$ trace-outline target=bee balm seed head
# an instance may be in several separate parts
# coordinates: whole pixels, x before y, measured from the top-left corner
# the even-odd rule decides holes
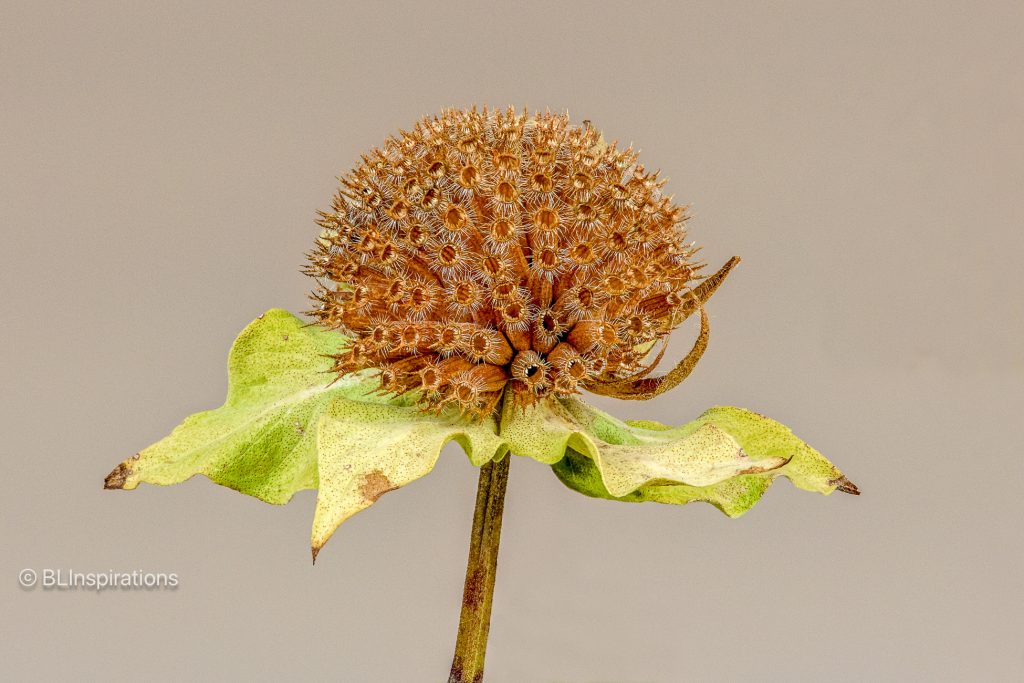
[[[417,392],[425,410],[455,404],[464,414],[481,418],[494,409],[503,393],[530,402],[550,393],[569,394],[640,367],[643,353],[681,322],[678,312],[691,304],[701,264],[693,260],[697,249],[685,240],[686,211],[661,192],[665,182],[639,165],[634,151],[607,144],[592,125],[575,126],[562,114],[476,109],[444,111],[387,140],[343,178],[331,210],[319,213],[320,232],[304,272],[324,283],[312,294],[316,306],[310,313],[321,325],[345,331],[353,342],[333,359],[338,374],[377,367],[382,389],[392,393]]]

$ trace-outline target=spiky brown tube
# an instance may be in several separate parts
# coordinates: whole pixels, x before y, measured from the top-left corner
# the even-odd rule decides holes
[[[340,374],[376,367],[382,391],[397,394],[414,391],[424,409],[439,410],[450,404],[477,418],[491,413],[506,387],[516,399],[527,404],[549,394],[570,394],[645,374],[644,360],[653,346],[681,322],[680,310],[694,308],[692,283],[699,280],[694,244],[686,244],[685,209],[661,193],[664,182],[640,165],[632,148],[621,150],[605,142],[589,122],[571,126],[566,115],[449,109],[391,138],[343,178],[331,212],[320,213],[321,234],[306,271],[321,283],[312,295],[318,304],[310,313],[320,324],[349,334],[352,344],[335,357],[334,371]]]

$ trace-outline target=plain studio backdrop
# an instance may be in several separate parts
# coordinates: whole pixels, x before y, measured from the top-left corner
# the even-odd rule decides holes
[[[2,495],[0,670],[5,680],[59,679],[437,681],[446,676],[454,642],[477,472],[452,443],[434,472],[345,523],[311,567],[308,547],[315,492],[276,508],[196,478],[180,486],[104,492],[102,478],[116,463],[163,436],[187,414],[221,404],[226,386],[225,356],[236,333],[268,307],[304,311],[311,282],[298,272],[316,234],[314,209],[328,207],[338,176],[387,135],[445,107],[484,104],[562,110],[640,148],[645,165],[662,169],[678,202],[694,204],[690,233],[714,268],[736,253],[745,260],[711,302],[711,349],[685,385],[649,403],[593,399],[604,410],[680,424],[716,404],[740,405],[778,418],[840,466],[863,491],[862,497],[802,493],[781,478],[748,515],[732,521],[710,506],[628,505],[586,498],[565,489],[545,466],[522,458],[512,464],[487,667],[488,682],[560,682],[1021,680],[1024,675],[1021,512],[1022,294],[1024,151],[1024,10],[1019,2],[542,3],[377,5],[338,3],[3,3],[0,18]],[[17,586],[22,568],[177,572],[176,591],[29,591]],[[675,336],[668,361],[685,353],[692,328]]]

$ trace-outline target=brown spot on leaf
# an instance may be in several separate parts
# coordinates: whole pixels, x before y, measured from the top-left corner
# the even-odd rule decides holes
[[[365,499],[371,503],[375,502],[383,495],[398,488],[388,478],[381,470],[377,469],[363,476],[359,491]]]
[[[123,489],[127,479],[133,473],[130,464],[138,460],[139,455],[138,453],[116,466],[107,476],[104,481],[104,489]]]
[[[737,472],[737,475],[754,474],[762,473],[783,467],[791,461],[792,457],[791,455],[790,458],[777,458],[783,461],[778,464],[771,466],[767,466],[764,461],[760,461],[752,466]]]

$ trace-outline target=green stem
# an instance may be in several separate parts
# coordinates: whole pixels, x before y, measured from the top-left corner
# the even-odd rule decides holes
[[[458,634],[449,683],[478,683],[482,681],[501,529],[503,508],[511,454],[506,454],[502,460],[485,464],[480,469],[476,503]]]

